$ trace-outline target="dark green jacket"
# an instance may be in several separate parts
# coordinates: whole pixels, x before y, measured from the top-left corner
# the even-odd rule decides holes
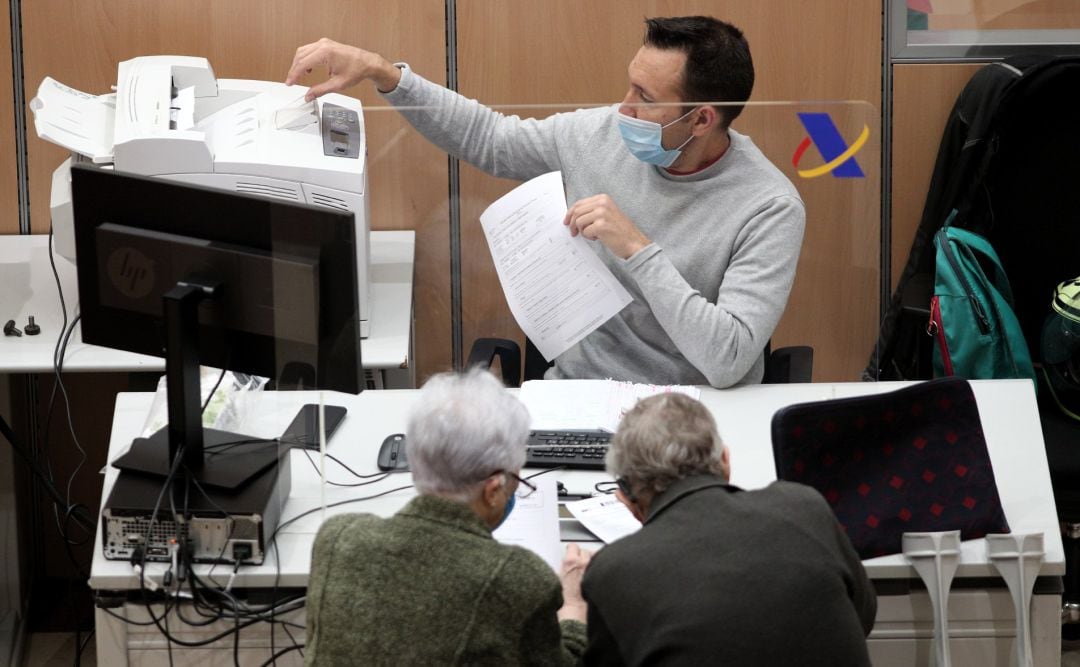
[[[422,494],[388,520],[365,514],[338,515],[328,520],[319,531],[314,545],[308,593],[306,663],[319,665],[574,664],[585,648],[585,625],[575,621],[558,622],[556,614],[562,603],[561,585],[555,573],[538,556],[522,548],[497,543],[484,523],[465,505]]]

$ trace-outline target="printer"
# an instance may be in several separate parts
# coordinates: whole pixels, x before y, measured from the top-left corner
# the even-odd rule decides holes
[[[38,136],[73,152],[53,173],[50,206],[56,252],[76,262],[69,168],[72,161],[243,193],[288,200],[352,212],[355,217],[362,337],[370,333],[371,298],[369,232],[369,199],[367,191],[366,144],[361,103],[356,99],[332,93],[306,104],[302,100],[307,88],[266,81],[217,79],[206,58],[184,56],[141,56],[119,63],[115,94],[93,95],[75,90],[46,76],[30,104]]]

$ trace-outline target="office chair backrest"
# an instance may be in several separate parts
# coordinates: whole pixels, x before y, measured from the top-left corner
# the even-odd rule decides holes
[[[546,360],[535,345],[527,337],[525,341],[524,367],[519,345],[512,340],[499,338],[479,338],[474,343],[465,367],[480,365],[488,369],[498,357],[503,381],[507,387],[518,387],[522,381],[541,379],[552,363]],[[765,372],[762,382],[767,384],[784,383],[805,383],[812,382],[813,348],[808,346],[789,346],[771,350],[771,340],[765,347]]]
[[[765,369],[762,384],[791,383],[808,383],[812,381],[813,356],[813,348],[809,346],[787,346],[772,350],[770,340],[765,347]]]
[[[1001,505],[974,395],[966,380],[949,377],[879,394],[793,405],[779,410],[772,419],[772,440],[778,478],[808,485],[818,490],[831,505],[857,552],[864,558],[900,552],[903,532],[960,530],[963,540],[1009,530]]]

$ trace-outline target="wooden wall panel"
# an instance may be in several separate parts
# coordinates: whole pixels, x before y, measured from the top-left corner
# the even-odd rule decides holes
[[[384,53],[392,59],[406,58],[435,81],[445,82],[445,3],[441,0],[400,0],[390,3],[373,0],[232,0],[223,3],[210,0],[38,0],[22,3],[27,97],[31,98],[45,75],[92,94],[105,92],[115,83],[117,62],[139,55],[170,53],[208,57],[217,77],[283,80],[297,47],[324,36]],[[445,187],[414,187],[418,183],[447,183],[446,157],[409,130],[397,114],[376,108],[386,106],[369,83],[350,91],[365,103],[370,162],[369,169],[373,229],[416,229],[417,235],[416,314],[417,320],[416,365],[421,377],[448,365],[450,356],[449,259]],[[32,135],[29,144],[32,228],[38,233],[48,232],[48,206],[51,172],[67,156],[63,150]],[[309,82],[320,80],[326,75],[318,71]]]
[[[19,232],[19,220],[17,186],[16,151],[14,113],[12,63],[9,56],[0,63],[0,234],[13,234]],[[5,55],[11,53],[11,37],[10,24],[5,13],[0,21],[0,48]]]
[[[894,289],[906,263],[922,213],[943,131],[956,98],[974,73],[984,65],[959,63],[955,64],[905,64],[893,66],[891,222],[891,273],[890,292]]]
[[[572,0],[546,0],[530,3],[509,3],[492,0],[458,0],[459,78],[462,93],[490,104],[563,104],[612,103],[621,100],[626,88],[626,66],[642,42],[644,16],[714,14],[741,27],[749,37],[758,79],[752,101],[844,99],[868,101],[871,132],[880,133],[881,6],[857,0],[793,3],[771,0],[752,3],[725,3],[722,8],[705,0],[636,1],[605,0],[583,3]],[[815,380],[856,379],[865,363],[877,332],[880,210],[877,148],[864,154],[870,178],[859,196],[832,184],[797,183],[808,206],[807,236],[791,301],[773,341],[778,344],[806,343],[816,347]],[[521,335],[506,308],[477,219],[484,207],[515,184],[462,169],[462,226],[464,342],[483,335]],[[775,162],[788,161],[800,137],[771,137],[767,112],[748,111],[734,127],[750,134]]]

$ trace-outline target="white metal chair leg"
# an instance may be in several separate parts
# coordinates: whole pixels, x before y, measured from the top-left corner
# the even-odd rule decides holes
[[[903,553],[913,566],[926,586],[931,600],[934,619],[933,664],[937,667],[950,667],[951,663],[949,644],[948,611],[948,597],[951,584],[959,563],[960,545],[960,531],[945,531],[947,532],[905,533],[902,537],[902,545]]]
[[[1043,533],[1035,534],[998,534],[986,536],[987,552],[989,558],[1007,584],[1014,602],[1016,625],[1016,646],[1013,664],[1017,667],[1033,667],[1033,658],[1031,642],[1030,609],[1034,585],[1045,554]]]

